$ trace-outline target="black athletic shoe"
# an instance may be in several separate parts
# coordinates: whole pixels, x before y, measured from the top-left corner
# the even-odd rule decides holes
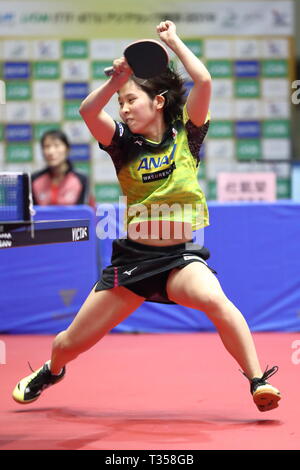
[[[268,411],[278,407],[278,402],[281,398],[280,391],[267,382],[266,380],[273,375],[278,371],[278,366],[274,366],[274,367],[268,370],[268,365],[263,375],[259,378],[248,379],[250,382],[250,390],[253,397],[253,401],[261,412]],[[244,372],[242,373],[248,378]]]
[[[38,399],[43,390],[50,386],[55,384],[63,379],[65,374],[65,366],[59,375],[52,375],[48,366],[49,361],[47,361],[41,368],[35,371],[30,375],[24,378],[18,383],[13,391],[13,399],[19,403],[23,404],[30,403]]]

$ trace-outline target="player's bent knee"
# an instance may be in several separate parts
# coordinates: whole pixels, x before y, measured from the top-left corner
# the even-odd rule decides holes
[[[201,309],[207,316],[217,327],[226,326],[224,325],[230,326],[234,319],[235,312],[232,308],[232,303],[226,298],[213,299],[205,305]]]
[[[197,308],[202,311],[209,314],[215,314],[219,316],[222,315],[222,312],[225,312],[225,308],[227,304],[228,300],[225,295],[220,294],[222,295],[212,293],[199,298],[197,304]]]

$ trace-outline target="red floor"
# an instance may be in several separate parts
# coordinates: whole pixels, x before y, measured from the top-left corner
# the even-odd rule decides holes
[[[242,449],[300,449],[299,395],[300,365],[292,345],[300,336],[296,333],[258,333],[254,335],[262,366],[279,365],[279,372],[271,378],[270,382],[279,388],[283,396],[278,409],[263,413],[258,411],[252,400],[247,379],[238,371],[239,367],[223,347],[218,335],[211,333],[192,334],[130,335],[109,334],[100,343],[68,365],[66,378],[60,383],[45,391],[38,401],[30,405],[18,405],[11,397],[11,392],[18,380],[30,373],[27,362],[35,369],[48,359],[53,336],[0,336],[3,363],[3,345],[6,350],[6,364],[0,364],[1,385],[0,390],[0,449],[74,449],[87,450],[98,449],[113,450],[138,449],[151,450]]]

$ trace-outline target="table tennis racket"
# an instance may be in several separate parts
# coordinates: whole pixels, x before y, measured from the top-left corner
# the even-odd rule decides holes
[[[147,79],[159,75],[165,71],[169,62],[169,55],[167,49],[162,44],[155,40],[141,40],[131,43],[124,51],[124,56],[136,77]],[[113,67],[107,67],[104,71],[107,76],[113,75]]]

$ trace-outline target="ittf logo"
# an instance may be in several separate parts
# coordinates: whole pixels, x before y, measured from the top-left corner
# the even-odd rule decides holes
[[[80,227],[76,228],[72,228],[72,239],[75,243],[77,241],[88,240],[88,231],[87,227]]]

